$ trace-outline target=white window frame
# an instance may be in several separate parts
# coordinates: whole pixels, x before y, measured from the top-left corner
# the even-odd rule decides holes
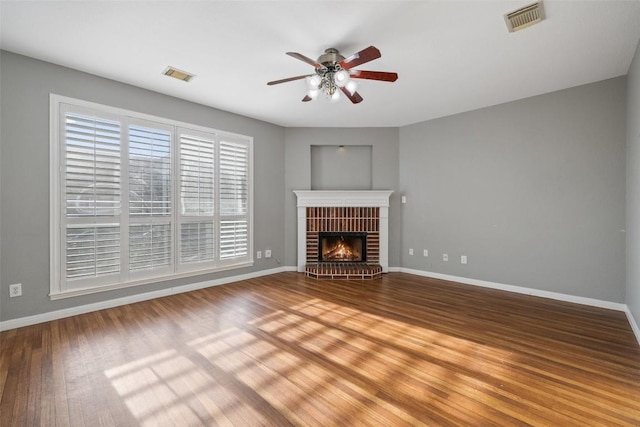
[[[50,296],[52,300],[94,293],[221,271],[249,267],[254,264],[253,253],[253,137],[246,136],[118,108],[54,94],[50,94]],[[102,118],[121,121],[122,141],[128,141],[129,125],[155,126],[159,129],[170,130],[172,139],[171,148],[171,192],[172,212],[170,216],[172,245],[171,256],[171,267],[161,272],[157,270],[132,272],[122,268],[117,281],[108,281],[103,277],[75,282],[80,286],[67,286],[64,277],[64,268],[66,226],[63,174],[65,139],[62,118],[69,107],[72,111],[95,113]],[[179,134],[184,131],[213,136],[216,153],[217,166],[220,140],[240,142],[248,146],[248,203],[246,214],[248,238],[246,256],[222,260],[219,256],[219,230],[220,226],[218,181],[216,177],[216,206],[214,220],[216,246],[213,261],[180,264],[180,227],[181,221],[180,198],[180,147]],[[128,233],[129,227],[128,202],[128,155],[121,155],[121,184],[122,204],[120,214],[121,241],[125,239],[121,252],[121,268],[129,263],[122,260],[128,256]],[[128,152],[128,145],[120,150]],[[220,172],[216,166],[216,176]]]

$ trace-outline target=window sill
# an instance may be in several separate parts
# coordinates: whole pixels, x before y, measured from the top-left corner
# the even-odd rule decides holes
[[[52,291],[49,295],[51,300],[56,300],[104,292],[114,290],[128,288],[152,283],[161,282],[183,278],[197,276],[253,266],[253,261],[245,262],[212,269],[198,270],[150,278],[108,285],[78,289],[73,289],[55,292]]]

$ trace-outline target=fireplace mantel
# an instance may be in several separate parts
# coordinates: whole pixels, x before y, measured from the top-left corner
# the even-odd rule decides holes
[[[380,263],[383,272],[388,272],[388,216],[389,200],[392,190],[382,190],[360,191],[353,190],[345,191],[305,190],[296,190],[297,202],[297,254],[298,263],[297,268],[299,272],[305,272],[306,256],[306,238],[307,232],[306,209],[310,207],[379,207],[380,257]]]
[[[388,207],[390,194],[394,191],[388,190],[355,191],[357,190],[343,191],[309,190],[296,190],[297,202],[297,207],[324,207],[339,206],[362,207]]]

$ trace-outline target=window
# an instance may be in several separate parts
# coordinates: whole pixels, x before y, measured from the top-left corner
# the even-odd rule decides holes
[[[53,95],[51,101],[52,138],[51,143],[51,298],[58,298],[219,270],[252,265],[251,212],[251,138]]]

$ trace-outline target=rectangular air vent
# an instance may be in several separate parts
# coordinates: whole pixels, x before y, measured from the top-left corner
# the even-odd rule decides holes
[[[178,79],[183,81],[188,82],[196,76],[185,71],[181,71],[173,67],[168,66],[163,73],[164,75]]]
[[[540,22],[544,19],[544,10],[541,1],[524,7],[505,15],[505,21],[509,32],[514,32],[523,29]]]

